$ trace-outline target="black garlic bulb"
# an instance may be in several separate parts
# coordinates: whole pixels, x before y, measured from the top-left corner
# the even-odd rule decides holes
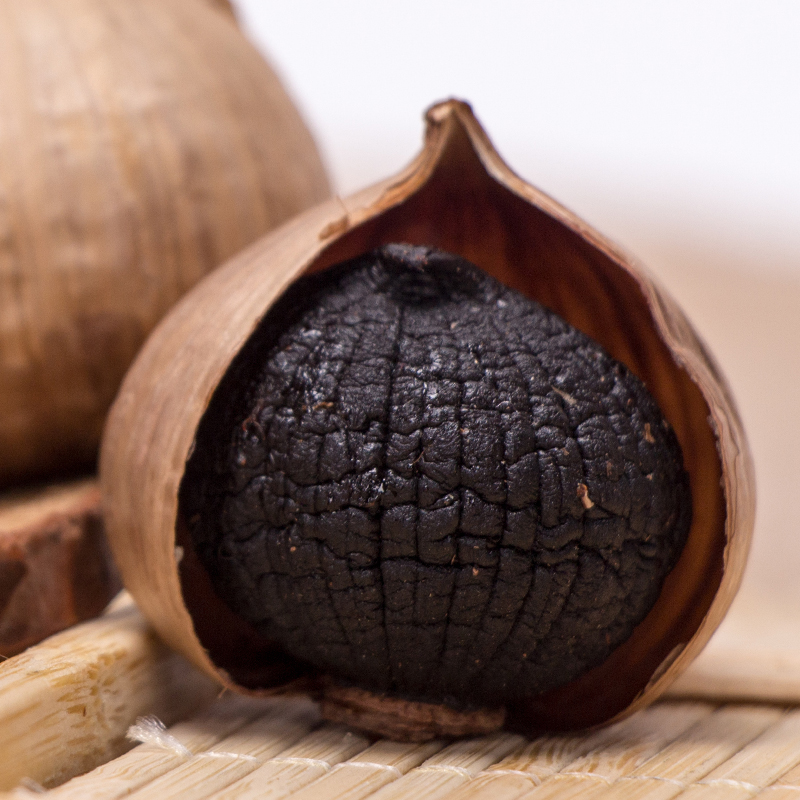
[[[260,694],[310,691],[321,698],[323,716],[384,736],[410,740],[481,733],[501,727],[525,733],[584,728],[620,719],[651,703],[696,657],[728,610],[743,574],[754,520],[753,470],[745,435],[724,377],[674,300],[630,256],[507,167],[466,103],[450,100],[428,109],[424,147],[407,169],[349,197],[332,199],[293,219],[199,283],[157,327],[127,375],[108,418],[100,460],[105,524],[125,584],[162,638],[227,689]]]
[[[201,423],[182,485],[181,503],[197,553],[226,604],[291,656],[348,684],[413,700],[466,708],[502,706],[568,683],[606,659],[651,609],[686,540],[691,520],[690,488],[677,439],[642,382],[597,344],[548,309],[508,288],[463,259],[435,249],[394,244],[298,280],[276,304],[232,364]]]

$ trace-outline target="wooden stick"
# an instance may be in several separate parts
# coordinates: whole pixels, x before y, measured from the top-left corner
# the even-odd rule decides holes
[[[0,665],[0,790],[12,788],[25,777],[47,786],[54,786],[117,756],[131,746],[124,738],[128,728],[140,714],[154,714],[169,724],[212,698],[219,688],[188,665],[184,659],[168,650],[156,637],[132,604],[128,607],[58,634]]]

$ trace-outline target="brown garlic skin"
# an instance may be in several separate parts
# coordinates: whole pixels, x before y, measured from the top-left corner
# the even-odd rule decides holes
[[[547,306],[602,345],[645,383],[677,436],[689,476],[694,514],[686,546],[649,614],[603,663],[565,686],[513,704],[505,725],[520,731],[583,727],[618,718],[652,701],[697,654],[721,620],[740,582],[753,524],[753,470],[740,422],[723,378],[677,307],[632,261],[577,218],[513,174],[501,160],[466,104],[450,101],[430,109],[425,149],[405,172],[343,201],[334,201],[306,212],[215,273],[179,303],[146,345],[126,379],[111,413],[102,449],[101,476],[111,543],[127,586],[164,638],[228,687],[263,692],[282,690],[308,673],[271,642],[261,639],[249,625],[233,622],[192,549],[177,496],[198,427],[214,391],[264,315],[298,276],[333,265],[392,241],[435,246],[470,260],[506,285]],[[175,559],[175,544],[185,549],[179,566]]]
[[[236,20],[236,10],[231,0],[207,0],[214,6],[224,13]]]
[[[4,100],[0,130],[0,477],[0,485],[93,468],[105,415],[124,373],[150,330],[179,296],[213,268],[285,220],[329,196],[327,180],[312,139],[273,72],[232,21],[230,4],[205,0],[5,0],[0,7],[0,95]]]

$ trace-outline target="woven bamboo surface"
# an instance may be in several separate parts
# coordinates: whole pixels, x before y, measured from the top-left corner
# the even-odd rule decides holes
[[[800,797],[800,638],[779,637],[784,649],[753,651],[754,624],[742,608],[730,633],[715,640],[673,689],[670,698],[612,727],[575,735],[550,735],[531,740],[507,733],[459,741],[411,745],[375,739],[320,721],[318,707],[305,697],[260,700],[222,694],[187,663],[160,644],[129,598],[121,597],[106,616],[64,632],[0,666],[0,790],[0,799],[40,797],[95,800],[127,797],[169,800],[210,797],[228,800],[289,797],[310,800],[421,798],[457,800],[592,797],[752,797],[763,789],[768,797]],[[131,749],[124,736],[136,719],[149,714],[175,724],[163,733],[151,722],[147,742]]]
[[[258,699],[221,695],[187,663],[159,644],[131,601],[122,598],[110,614],[61,634],[5,663],[0,671],[0,784],[15,789],[0,794],[0,800],[41,797],[57,800],[95,800],[127,797],[163,800],[277,798],[308,800],[402,799],[505,800],[544,798],[741,798],[757,796],[800,799],[800,647],[753,659],[747,642],[732,635],[715,640],[665,700],[611,727],[573,735],[548,735],[533,739],[507,733],[451,742],[439,741],[418,745],[378,740],[320,720],[318,706],[305,697]],[[151,716],[141,744],[125,752],[124,734],[140,715],[150,713],[176,724],[162,731]],[[768,696],[776,685],[783,702],[740,702],[736,698]]]
[[[756,704],[721,704],[687,701],[664,701],[614,726],[581,735],[546,736],[532,740],[506,733],[450,743],[437,741],[422,745],[375,741],[338,726],[320,723],[316,706],[305,699],[248,700],[227,696],[171,728],[161,742],[140,745],[126,754],[43,795],[23,786],[2,797],[88,800],[122,798],[250,800],[257,798],[305,800],[401,800],[526,800],[580,798],[691,798],[695,800],[761,797],[777,800],[800,798],[800,709]]]

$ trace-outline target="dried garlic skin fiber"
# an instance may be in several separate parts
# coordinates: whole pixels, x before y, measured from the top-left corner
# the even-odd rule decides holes
[[[606,659],[651,609],[687,538],[691,517],[691,494],[677,439],[642,382],[593,341],[541,305],[504,286],[462,258],[432,248],[392,245],[297,281],[259,326],[221,383],[200,426],[182,488],[182,509],[198,554],[221,596],[261,634],[301,661],[360,688],[459,707],[495,706],[540,694],[569,682]]]
[[[94,468],[104,418],[127,368],[150,330],[184,292],[215,267],[290,217],[329,196],[327,180],[312,138],[270,67],[218,4],[202,0],[1,0],[0,5],[0,427],[0,485]]]

